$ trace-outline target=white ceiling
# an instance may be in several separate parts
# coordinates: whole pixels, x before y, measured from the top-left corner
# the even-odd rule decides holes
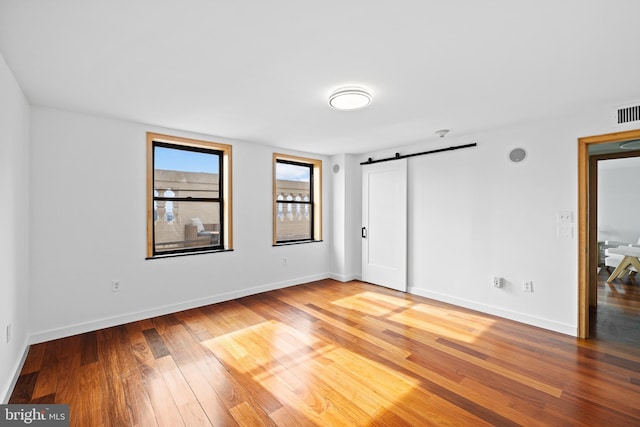
[[[470,135],[481,130],[563,114],[592,105],[617,105],[640,100],[640,0],[460,0],[456,1],[288,0],[256,1],[188,0],[0,0],[0,51],[32,104],[42,105],[324,154],[359,153],[422,141],[437,141],[436,130],[449,127],[455,135]],[[354,83],[369,88],[375,97],[369,109],[339,113],[327,106],[327,97],[334,88]]]

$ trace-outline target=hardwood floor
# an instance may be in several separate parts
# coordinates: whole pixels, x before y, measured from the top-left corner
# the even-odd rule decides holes
[[[628,275],[621,279],[616,279],[610,284],[605,282],[610,273],[603,268],[598,275],[598,283],[597,287],[598,297],[598,305],[596,310],[592,309],[590,313],[590,326],[591,336],[596,339],[611,343],[612,345],[621,344],[640,347],[640,279],[637,274],[633,276]]]
[[[236,425],[255,426],[356,425],[361,426],[496,425],[500,426],[599,425],[628,426],[640,424],[640,351],[622,344],[612,347],[595,340],[585,341],[360,282],[341,283],[324,280],[49,342],[32,346],[10,403],[69,403],[72,426],[179,426]]]

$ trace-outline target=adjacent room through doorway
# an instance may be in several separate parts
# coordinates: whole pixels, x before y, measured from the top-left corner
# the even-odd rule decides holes
[[[599,141],[590,143],[581,154],[581,164],[587,166],[587,177],[580,179],[580,265],[580,302],[585,305],[580,312],[581,336],[587,337],[613,345],[638,347],[640,343],[640,278],[633,269],[623,270],[623,274],[615,278],[612,274],[625,255],[613,253],[640,244],[640,201],[634,196],[633,185],[640,181],[640,150],[634,145],[638,130],[623,133],[599,136]],[[582,138],[579,143],[584,144],[587,138]]]

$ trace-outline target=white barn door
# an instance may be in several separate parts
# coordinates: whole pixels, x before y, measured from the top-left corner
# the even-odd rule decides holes
[[[362,172],[362,248],[362,280],[371,283],[406,292],[407,288],[407,159],[400,159],[391,161],[362,166]]]

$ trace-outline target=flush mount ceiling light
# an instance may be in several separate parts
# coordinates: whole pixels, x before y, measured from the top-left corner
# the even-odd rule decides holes
[[[629,141],[621,143],[619,144],[620,149],[631,150],[635,150],[640,149],[640,140],[632,140],[634,141]]]
[[[442,129],[435,132],[438,136],[442,138],[446,136],[450,131],[449,129]]]
[[[336,90],[331,94],[328,101],[330,106],[339,110],[356,110],[364,108],[370,104],[372,100],[371,94],[363,88],[352,86],[348,87],[343,87]]]

